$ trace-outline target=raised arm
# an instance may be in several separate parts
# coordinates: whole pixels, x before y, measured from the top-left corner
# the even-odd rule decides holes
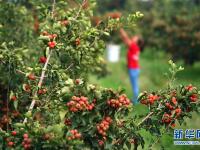
[[[130,46],[131,42],[131,40],[125,30],[121,28],[120,30],[120,34],[122,38],[122,39],[127,46]]]

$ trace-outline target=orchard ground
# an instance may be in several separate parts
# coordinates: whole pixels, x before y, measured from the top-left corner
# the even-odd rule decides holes
[[[157,90],[163,88],[167,85],[167,78],[165,75],[169,67],[168,62],[170,58],[167,54],[161,51],[157,51],[148,49],[144,49],[146,50],[141,54],[140,59],[140,63],[141,69],[139,82],[140,86],[140,92],[145,91],[143,90],[150,91]],[[109,75],[104,78],[98,79],[94,76],[90,75],[90,82],[100,85],[104,87],[116,89],[120,88],[124,88],[125,92],[130,99],[132,96],[131,87],[127,71],[126,62],[126,49],[122,46],[120,58],[120,61],[116,63],[108,63],[108,67],[111,72]],[[181,61],[176,64],[183,65],[185,70],[177,74],[176,85],[181,84],[187,85],[191,83],[193,85],[200,88],[199,76],[200,72],[200,63],[197,63],[193,66],[186,66],[185,67]],[[173,135],[167,135],[167,134],[161,138],[160,144],[155,144],[151,149],[159,149],[163,146],[166,149],[183,150],[187,149],[188,150],[197,150],[200,146],[177,146],[173,145]],[[193,119],[187,119],[185,124],[181,126],[177,123],[175,128],[188,129],[198,129],[199,127],[200,119],[197,114],[193,114]],[[140,104],[135,107],[133,114],[139,114],[137,115],[143,114],[148,112],[147,108]],[[152,136],[146,131],[142,131],[142,135],[144,135],[146,143],[152,140]],[[147,144],[145,148],[146,150],[148,143]]]

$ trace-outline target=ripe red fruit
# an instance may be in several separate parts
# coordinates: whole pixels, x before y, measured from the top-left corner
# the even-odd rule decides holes
[[[29,137],[30,136],[26,133],[22,135],[24,136],[23,137],[24,139]]]
[[[57,34],[52,34],[48,35],[50,39],[53,39],[57,37]]]
[[[163,117],[162,121],[166,123],[170,123],[171,122],[171,118],[169,114],[165,113],[163,116]]]
[[[15,131],[13,131],[11,132],[12,136],[16,136],[17,134],[17,132]]]
[[[173,123],[172,122],[171,127],[175,127],[176,125],[177,124]]]
[[[43,139],[45,140],[49,140],[50,138],[50,134],[46,133],[45,135],[44,133]]]
[[[48,46],[51,48],[54,48],[56,46],[56,42],[54,41],[50,42],[48,42]]]
[[[82,134],[79,133],[75,134],[75,138],[79,139],[80,137],[81,139],[81,135]]]
[[[61,22],[60,20],[60,24],[64,26],[65,26],[69,24],[68,20],[62,20]]]
[[[176,114],[180,114],[182,110],[179,108],[178,107],[175,111]]]
[[[198,98],[198,95],[196,94],[192,94],[190,97],[190,101],[192,102],[196,102]]]
[[[8,146],[11,147],[14,145],[14,142],[10,141],[9,143],[8,141]]]
[[[24,90],[29,93],[31,92],[31,88],[30,85],[26,84],[25,85],[24,89],[25,88]]]
[[[189,91],[190,91],[194,89],[195,88],[191,85],[189,85],[184,88]]]
[[[44,88],[45,89],[39,89],[38,91],[38,95],[46,94],[47,92],[48,91]]]
[[[77,46],[80,45],[80,38],[77,38],[75,41],[75,43]]]
[[[177,101],[175,97],[171,97],[173,98],[171,100],[174,105],[177,105]]]
[[[41,34],[45,36],[49,35],[48,34],[48,32],[47,31],[43,31]]]
[[[28,79],[31,80],[35,80],[36,79],[35,75],[31,73],[31,74],[28,75]]]
[[[100,140],[99,139],[98,143],[101,147],[102,146],[104,145],[104,141]]]
[[[16,96],[12,96],[10,99],[12,100],[10,101],[16,101],[17,99],[17,97]]]
[[[140,103],[146,105],[147,105],[147,100],[143,99],[145,100],[141,100]]]
[[[21,114],[19,112],[15,110],[15,111],[12,112],[12,115],[15,117],[17,117]]]
[[[46,63],[47,58],[45,56],[41,56],[39,60],[39,63],[44,63],[42,64]]]

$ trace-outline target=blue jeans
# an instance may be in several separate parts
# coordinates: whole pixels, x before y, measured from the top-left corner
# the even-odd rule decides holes
[[[132,87],[132,90],[134,95],[132,101],[135,105],[136,104],[138,103],[139,89],[138,81],[139,77],[140,70],[138,69],[130,69],[128,70],[131,83]]]

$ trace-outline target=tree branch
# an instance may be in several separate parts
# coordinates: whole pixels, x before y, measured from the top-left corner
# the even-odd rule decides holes
[[[47,69],[48,64],[52,53],[52,50],[50,50],[50,52],[45,63],[44,67],[43,67],[39,82],[38,83],[37,88],[33,96],[33,99],[30,106],[29,107],[28,112],[32,112],[33,109],[35,105],[36,99],[35,99],[37,96],[38,89],[41,88],[45,75],[45,73]],[[28,122],[27,121],[27,118],[25,118],[23,122],[24,123]]]
[[[142,119],[143,120],[136,125],[139,126],[149,118],[154,114],[154,112],[150,112],[146,117]]]

